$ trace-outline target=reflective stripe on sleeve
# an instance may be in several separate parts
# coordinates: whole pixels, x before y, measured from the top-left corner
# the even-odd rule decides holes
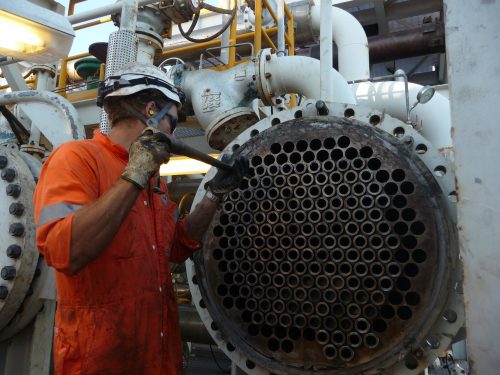
[[[64,218],[73,213],[79,210],[83,206],[81,205],[73,204],[65,202],[61,202],[56,204],[43,207],[40,214],[37,226],[40,226],[52,221],[62,218]]]

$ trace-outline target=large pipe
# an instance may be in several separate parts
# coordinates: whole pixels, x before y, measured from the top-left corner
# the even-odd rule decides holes
[[[451,118],[449,100],[444,96],[436,92],[433,98],[427,103],[415,107],[411,114],[411,119],[422,134],[425,137],[437,148],[442,151],[446,151],[453,147],[451,136]],[[377,109],[401,120],[407,122],[407,111],[405,89],[405,82],[399,82],[391,81],[377,83],[365,82],[352,85],[351,87],[356,97],[358,104]],[[417,84],[409,83],[408,86],[410,103],[415,103],[417,94],[423,86]]]
[[[317,73],[320,69],[320,61],[308,57],[298,56],[287,56],[278,58],[274,55],[266,54],[264,50],[264,53],[260,55],[257,75],[259,93],[262,100],[270,103],[272,97],[276,97],[288,93],[298,93],[310,98],[320,98],[320,75]],[[340,103],[354,104],[356,101],[349,88],[344,78],[337,71],[330,67],[332,78],[329,85],[333,88],[332,101]]]
[[[27,90],[0,94],[0,106],[5,105],[20,104],[23,111],[31,118],[39,118],[37,125],[46,138],[51,142],[54,148],[67,141],[85,138],[85,131],[80,121],[78,113],[72,104],[67,100],[59,95],[49,91]],[[40,118],[41,113],[45,113],[44,120]],[[61,126],[53,126],[58,123]],[[28,103],[31,105],[22,105]],[[49,110],[46,109],[48,104]]]
[[[370,78],[368,41],[363,28],[356,18],[349,13],[337,7],[331,6],[331,31],[333,39],[338,47],[339,63],[339,73],[347,80],[365,79]],[[310,20],[312,31],[316,33],[321,33],[321,18],[327,16],[322,16],[322,8],[316,4],[312,4],[310,10]],[[327,62],[332,62],[331,57]]]

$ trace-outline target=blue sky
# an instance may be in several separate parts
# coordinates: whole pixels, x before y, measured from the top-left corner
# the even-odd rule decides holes
[[[117,29],[112,22],[108,22],[101,25],[93,26],[89,28],[75,31],[76,35],[70,52],[70,56],[82,53],[88,52],[88,46],[95,42],[108,42],[109,34]],[[75,14],[95,8],[110,4],[117,2],[114,0],[88,0],[75,5]],[[57,0],[57,2],[63,5],[67,11],[69,0]]]

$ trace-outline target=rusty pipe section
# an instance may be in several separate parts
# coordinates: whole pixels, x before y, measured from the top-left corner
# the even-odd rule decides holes
[[[376,63],[383,62],[389,59],[401,59],[435,53],[445,53],[444,25],[440,23],[437,24],[425,24],[420,28],[390,33],[379,36],[370,37],[368,40],[370,51],[370,63]]]

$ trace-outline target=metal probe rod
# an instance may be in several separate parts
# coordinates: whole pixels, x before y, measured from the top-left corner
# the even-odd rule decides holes
[[[216,167],[230,172],[234,172],[234,168],[230,165],[225,163],[202,152],[189,146],[183,142],[172,137],[167,135],[170,143],[170,149],[172,153],[189,157],[203,162]]]
[[[234,172],[234,167],[198,150],[193,148],[189,146],[183,142],[165,133],[162,133],[166,138],[172,153],[189,157],[203,162],[216,167],[230,172]],[[151,132],[151,135],[159,130],[151,127],[147,127],[142,133]]]

